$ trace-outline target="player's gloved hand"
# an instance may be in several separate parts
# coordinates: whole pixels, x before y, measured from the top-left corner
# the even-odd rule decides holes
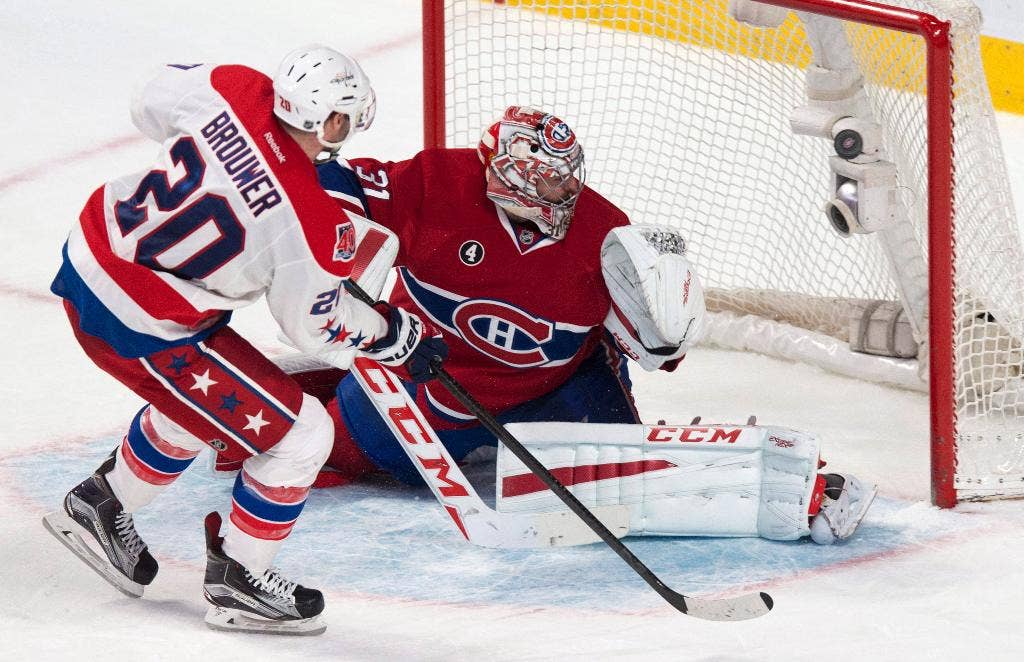
[[[388,333],[363,350],[368,357],[382,364],[395,369],[400,378],[419,383],[431,380],[435,376],[430,365],[438,356],[442,361],[448,356],[448,347],[437,328],[413,314],[384,302],[378,302],[372,307],[388,321]]]

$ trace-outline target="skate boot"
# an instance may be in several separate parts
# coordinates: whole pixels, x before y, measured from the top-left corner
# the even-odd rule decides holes
[[[812,519],[810,525],[810,534],[813,541],[819,544],[828,545],[849,538],[857,528],[877,493],[877,485],[866,486],[856,478],[848,474],[823,474],[826,482],[820,511]]]
[[[211,629],[289,635],[318,635],[327,629],[320,616],[324,608],[324,600],[320,591],[303,587],[282,577],[277,570],[270,568],[260,576],[255,576],[238,562],[224,554],[222,547],[223,540],[219,535],[221,520],[219,513],[213,512],[206,517],[207,563],[204,585],[204,596],[211,605],[204,619]]]
[[[65,497],[62,511],[47,514],[43,519],[44,526],[69,549],[121,592],[131,597],[141,597],[145,586],[151,583],[158,570],[158,565],[135,529],[131,513],[124,511],[121,503],[115,496],[105,477],[113,468],[115,460],[112,453],[93,475],[71,490]]]

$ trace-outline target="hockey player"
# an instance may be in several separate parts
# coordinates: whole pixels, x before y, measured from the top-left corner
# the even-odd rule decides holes
[[[625,355],[647,370],[674,370],[701,332],[705,311],[702,287],[685,254],[683,239],[671,228],[630,224],[625,214],[586,185],[584,155],[572,129],[557,117],[526,107],[510,107],[483,135],[477,149],[425,150],[406,162],[384,163],[370,159],[338,160],[319,166],[320,180],[335,199],[365,206],[373,220],[392,230],[400,239],[397,279],[389,303],[416,313],[441,328],[451,350],[444,368],[503,423],[576,422],[582,430],[560,428],[562,443],[535,429],[532,448],[541,459],[600,481],[601,470],[622,478],[623,502],[633,503],[632,534],[757,535],[788,540],[811,534],[826,544],[851,535],[875,493],[847,474],[818,475],[817,441],[813,436],[773,427],[723,431],[722,449],[736,451],[725,460],[698,450],[670,449],[661,439],[684,433],[686,442],[717,437],[674,427],[644,433],[632,400]],[[385,470],[405,482],[420,483],[420,475],[353,375],[339,382],[336,403],[327,406],[335,420],[336,440],[328,462],[347,481],[372,470]],[[437,382],[406,385],[455,461],[496,439]],[[556,501],[508,487],[530,472],[499,457],[498,507],[523,510],[560,507]],[[741,463],[751,471],[703,475],[695,481],[683,466],[690,462]],[[600,437],[603,456],[632,458],[605,466],[584,453],[558,454],[566,441],[591,449]],[[656,452],[670,455],[634,475],[632,461]],[[654,507],[627,495],[635,482],[641,495],[663,490]],[[697,495],[701,514],[690,516],[694,503],[669,501],[667,494]],[[616,424],[596,436],[597,424]]]
[[[318,167],[322,184],[334,197],[362,195],[371,219],[396,233],[399,240],[398,275],[389,303],[415,312],[442,329],[451,349],[445,368],[502,420],[586,420],[592,423],[637,423],[624,358],[602,326],[612,301],[601,277],[600,245],[610,230],[630,223],[624,213],[585,185],[584,152],[566,123],[533,109],[513,107],[485,133],[479,149],[427,150],[404,162],[384,163],[370,159],[331,162]],[[328,409],[339,416],[338,435],[329,464],[350,476],[381,468],[406,481],[418,482],[418,473],[390,436],[351,376],[338,387],[338,407]],[[416,388],[415,398],[456,459],[495,439],[435,381]],[[683,338],[670,350],[660,350],[658,365],[673,368],[687,348]],[[704,304],[695,299],[690,314],[696,326]],[[575,217],[580,225],[568,230]]]
[[[289,53],[273,79],[241,65],[172,64],[164,67],[137,91],[130,115],[141,132],[163,145],[154,167],[107,182],[90,197],[64,247],[62,264],[51,290],[62,298],[75,335],[91,360],[146,400],[122,441],[95,473],[66,494],[63,512],[46,516],[46,528],[126,595],[140,596],[159,568],[133,524],[133,515],[185,471],[205,444],[242,462],[223,539],[219,514],[206,516],[208,548],[204,595],[210,606],[205,620],[214,628],[306,634],[323,632],[323,594],[290,581],[269,565],[303,509],[309,487],[331,449],[332,422],[319,401],[303,394],[295,382],[228,326],[231,312],[264,296],[283,332],[298,348],[331,364],[346,365],[356,350],[412,375],[424,374],[427,358],[444,350],[415,316],[386,309],[387,317],[338,289],[350,266],[338,257],[337,237],[347,217],[319,186],[313,160],[324,151],[334,156],[349,136],[370,127],[376,100],[368,78],[356,62],[329,47],[311,46]]]

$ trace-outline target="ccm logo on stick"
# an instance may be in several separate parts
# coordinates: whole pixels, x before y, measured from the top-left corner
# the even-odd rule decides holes
[[[695,427],[671,427],[657,426],[651,428],[647,438],[647,442],[670,442],[675,441],[688,443],[692,442],[697,443],[702,442],[715,443],[721,441],[732,444],[739,440],[742,428],[717,428]]]
[[[396,436],[409,447],[417,449],[409,453],[411,458],[434,476],[433,484],[443,497],[469,497],[468,489],[449,474],[452,468],[442,450],[434,443],[436,438],[426,423],[421,420],[407,400],[407,396],[395,377],[368,359],[360,357],[356,359],[353,366],[362,376],[372,392],[381,396],[377,404],[386,411],[386,415]],[[465,536],[465,531],[457,510],[445,506]],[[395,402],[389,405],[387,401]]]

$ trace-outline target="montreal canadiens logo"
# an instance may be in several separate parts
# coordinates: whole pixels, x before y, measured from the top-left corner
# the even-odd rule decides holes
[[[593,327],[568,324],[558,324],[506,302],[490,299],[471,299],[416,280],[406,268],[402,266],[399,270],[399,283],[404,286],[415,303],[441,326],[460,338],[473,349],[499,362],[518,368],[565,365],[576,356]]]
[[[552,115],[548,115],[543,119],[540,134],[545,147],[550,152],[554,154],[564,154],[573,150],[577,146],[575,135],[568,125],[560,119]]]
[[[550,359],[542,347],[553,339],[554,325],[547,320],[531,316],[519,309],[503,302],[484,300],[467,300],[455,308],[452,317],[453,325],[468,344],[482,353],[509,365],[517,367],[528,367],[546,364]]]
[[[349,262],[355,254],[357,246],[356,230],[351,222],[346,222],[336,226],[336,242],[334,248],[333,261]]]

